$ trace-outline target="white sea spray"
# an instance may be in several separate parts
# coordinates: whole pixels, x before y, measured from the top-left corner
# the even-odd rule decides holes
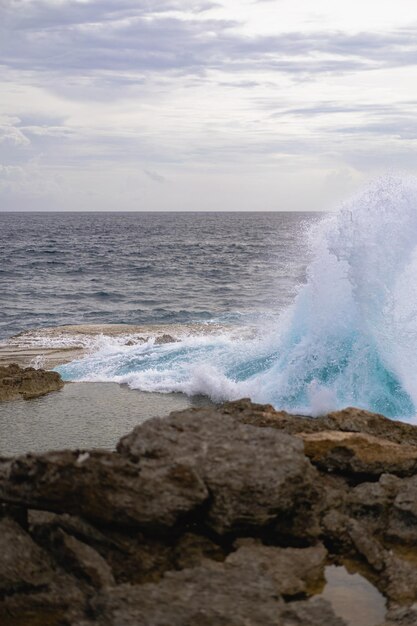
[[[144,391],[165,392],[180,391],[189,395],[204,394],[218,401],[246,396],[287,410],[315,414],[349,405],[359,406],[395,417],[413,417],[417,401],[417,184],[413,178],[389,176],[378,180],[359,195],[311,228],[305,244],[312,247],[313,259],[308,268],[306,285],[301,286],[292,306],[279,316],[273,326],[260,329],[256,337],[239,336],[226,330],[214,334],[198,335],[184,333],[180,341],[161,345],[150,339],[140,345],[124,346],[103,342],[95,353],[58,369],[69,380],[116,381]]]

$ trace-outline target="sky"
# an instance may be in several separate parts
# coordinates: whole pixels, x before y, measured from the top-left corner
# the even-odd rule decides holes
[[[87,0],[0,0],[0,211],[42,210],[53,211],[226,211],[330,210],[374,176],[395,170],[417,174],[417,3],[413,0],[342,0]]]

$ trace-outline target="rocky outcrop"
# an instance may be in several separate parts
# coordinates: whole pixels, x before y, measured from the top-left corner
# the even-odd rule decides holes
[[[161,626],[169,622],[170,626],[181,626],[193,624],[243,626],[250,624],[256,626],[275,626],[289,624],[293,626],[344,626],[344,621],[336,616],[327,602],[319,600],[285,602],[282,593],[305,589],[304,575],[308,577],[311,568],[319,568],[321,575],[323,568],[323,554],[320,548],[307,554],[285,554],[285,550],[264,547],[239,549],[222,564],[207,562],[197,567],[167,574],[159,583],[136,586],[123,585],[97,594],[91,603],[93,618],[88,624],[131,626]],[[289,572],[290,582],[286,581],[286,568]],[[291,573],[293,565],[296,571]]]
[[[305,453],[316,466],[326,470],[352,476],[359,475],[366,476],[370,478],[379,476],[384,473],[390,473],[401,476],[413,475],[417,470],[417,446],[396,443],[364,433],[339,431],[334,430],[310,433],[301,433],[297,435],[303,440]]]
[[[368,626],[409,626],[414,623],[417,598],[417,428],[354,409],[315,419],[275,411],[270,407],[242,401],[221,406],[191,409],[145,422],[121,439],[114,453],[99,450],[61,451],[0,460],[0,624],[24,626],[141,626],[190,625],[231,626],[343,626],[348,622],[320,594],[326,584],[326,565],[348,563],[363,573],[387,599],[386,623]]]
[[[206,508],[206,523],[215,531],[221,534],[238,530],[261,529],[269,525],[280,524],[292,511],[294,519],[305,515],[304,504],[305,500],[313,501],[316,492],[314,471],[304,454],[302,442],[291,436],[268,429],[258,429],[227,419],[220,419],[216,409],[208,408],[198,417],[191,411],[176,413],[167,418],[149,420],[119,442],[117,450],[121,457],[150,470],[151,475],[161,468],[172,467],[173,462],[191,475],[196,476],[207,489]]]
[[[64,384],[60,376],[57,372],[47,371],[41,369],[27,368],[22,368],[16,364],[12,364],[7,366],[0,366],[0,401],[11,400],[18,398],[29,399],[38,397],[62,388]]]

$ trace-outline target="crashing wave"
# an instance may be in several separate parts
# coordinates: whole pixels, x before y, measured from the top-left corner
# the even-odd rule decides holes
[[[307,243],[312,249],[313,259],[307,270],[307,283],[301,286],[292,306],[253,338],[237,338],[226,331],[212,335],[184,336],[179,342],[157,345],[152,339],[140,345],[130,346],[103,345],[96,353],[58,368],[64,378],[72,380],[114,381],[147,391],[205,394],[217,401],[245,396],[255,401],[271,403],[278,408],[315,415],[348,405],[354,405],[395,417],[415,416],[417,403],[417,184],[414,179],[390,176],[380,179],[351,201],[313,226],[308,234]]]

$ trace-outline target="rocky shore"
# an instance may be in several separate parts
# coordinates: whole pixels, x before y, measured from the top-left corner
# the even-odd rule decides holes
[[[120,440],[115,453],[99,450],[68,450],[0,459],[0,623],[4,626],[162,626],[207,625],[342,626],[347,624],[321,596],[326,566],[344,564],[366,577],[387,598],[386,620],[373,626],[415,626],[417,617],[417,428],[357,409],[347,409],[315,419],[292,415],[243,400],[216,407],[190,409],[146,421]]]
[[[0,623],[5,626],[346,626],[346,622],[320,594],[325,584],[325,566],[343,564],[365,576],[387,599],[386,619],[368,626],[416,626],[417,617],[417,428],[357,409],[347,409],[315,419],[287,414],[243,400],[216,407],[189,409],[143,423],[119,441],[116,453],[99,450],[68,450],[0,459]]]
[[[11,400],[22,398],[26,400],[42,396],[52,391],[56,391],[62,388],[64,384],[59,374],[55,372],[29,367],[23,368],[16,364],[12,364],[5,366],[0,366],[0,401]]]

